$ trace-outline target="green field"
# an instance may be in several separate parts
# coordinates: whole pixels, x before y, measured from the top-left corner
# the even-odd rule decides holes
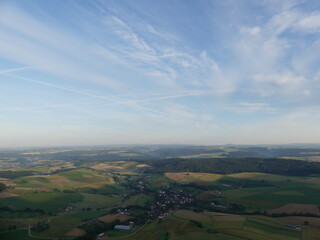
[[[122,204],[122,206],[126,206],[133,205],[142,206],[142,207],[146,205],[152,198],[149,196],[145,194],[137,194],[139,195],[134,195],[129,198],[130,199],[125,200]]]
[[[113,195],[105,196],[100,194],[96,194],[82,193],[83,199],[80,201],[75,203],[74,206],[81,209],[82,208],[95,208],[93,209],[100,208],[112,208],[120,204],[122,198],[117,195]]]
[[[40,209],[45,211],[54,213],[62,210],[70,204],[72,204],[82,200],[83,196],[78,193],[33,193],[33,194],[17,197],[8,198],[0,199],[0,206],[8,206],[15,210],[19,210],[27,208],[36,209]]]

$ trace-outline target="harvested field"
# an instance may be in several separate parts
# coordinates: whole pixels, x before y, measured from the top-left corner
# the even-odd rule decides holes
[[[184,173],[165,173],[165,176],[170,179],[179,182],[186,182],[184,183],[193,182],[197,182],[206,183],[213,182],[221,178],[222,175],[218,174],[202,173],[182,172]]]
[[[6,198],[19,196],[19,195],[11,193],[4,192],[0,192],[0,198]]]
[[[109,162],[101,163],[91,166],[90,168],[98,171],[105,170],[119,172],[123,172],[123,173],[127,172],[129,173],[137,171],[139,172],[139,169],[146,167],[150,167],[149,165],[145,164],[138,164],[137,162],[131,161],[112,161],[114,162]]]
[[[96,170],[103,170],[112,168],[115,169],[121,169],[125,168],[122,166],[118,166],[112,165],[106,163],[102,163],[89,167]]]
[[[139,164],[135,167],[141,168],[146,167],[150,167],[150,165],[146,164]]]
[[[65,183],[70,182],[70,180],[62,176],[54,176],[50,178],[50,182],[53,183]]]
[[[35,180],[32,180],[28,182],[31,182],[29,183],[36,184],[43,184],[39,181]]]
[[[113,214],[111,215],[106,215],[102,217],[99,218],[100,221],[107,223],[111,223],[115,221],[116,220],[121,220],[119,221],[124,222],[130,219],[130,216],[122,214]]]
[[[294,213],[308,213],[320,215],[320,214],[319,210],[317,206],[313,204],[287,204],[283,206],[275,209],[267,210],[268,214],[279,213],[289,213],[287,214]]]
[[[83,230],[78,228],[75,228],[73,229],[66,234],[66,236],[77,237],[79,237],[84,235],[87,233]]]
[[[187,173],[165,173],[166,177],[167,177],[172,180],[176,181],[180,181],[181,179],[185,178],[186,174]]]

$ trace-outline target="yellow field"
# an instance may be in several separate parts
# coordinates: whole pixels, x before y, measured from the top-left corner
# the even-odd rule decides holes
[[[141,168],[146,167],[150,167],[150,165],[146,164],[139,164],[135,166]]]

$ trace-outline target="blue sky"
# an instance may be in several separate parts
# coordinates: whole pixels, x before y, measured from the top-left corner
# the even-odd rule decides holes
[[[0,5],[0,147],[117,144],[223,144],[227,143],[248,144],[312,143],[320,142],[320,1],[316,0],[222,0],[173,0],[154,1],[134,0],[123,1],[63,0],[48,1],[36,0],[23,1],[3,0]]]

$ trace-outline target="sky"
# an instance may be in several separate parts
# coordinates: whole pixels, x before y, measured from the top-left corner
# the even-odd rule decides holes
[[[195,144],[199,145],[250,144],[320,143],[320,0],[152,0],[148,1],[142,0],[57,0],[53,1],[31,0],[0,0],[0,147],[127,144]]]

